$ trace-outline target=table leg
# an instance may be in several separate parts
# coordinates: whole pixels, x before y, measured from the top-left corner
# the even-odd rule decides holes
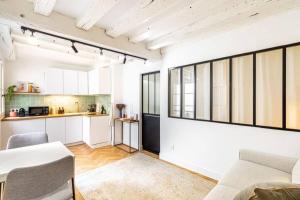
[[[140,129],[139,124],[140,123],[137,123],[138,129],[138,146],[137,151],[141,150],[140,149],[140,132],[139,127]]]
[[[115,126],[116,128],[115,123],[115,118],[113,121],[113,146],[115,146]]]
[[[2,200],[3,196],[4,188],[4,182],[0,182],[0,200]]]
[[[129,123],[129,153],[131,153],[131,123]]]

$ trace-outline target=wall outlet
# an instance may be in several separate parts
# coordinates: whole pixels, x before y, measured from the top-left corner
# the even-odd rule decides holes
[[[175,144],[171,145],[171,150],[174,151],[175,147],[174,145]]]

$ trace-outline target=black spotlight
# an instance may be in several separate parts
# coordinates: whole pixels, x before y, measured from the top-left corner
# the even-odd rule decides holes
[[[74,52],[77,53],[78,53],[78,51],[76,47],[74,46],[74,42],[72,42],[72,46],[71,46]]]
[[[127,64],[126,63],[127,60],[126,55],[124,55],[123,64]]]

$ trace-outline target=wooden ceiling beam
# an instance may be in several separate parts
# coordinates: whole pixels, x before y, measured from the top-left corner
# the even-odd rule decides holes
[[[86,11],[84,11],[84,14],[78,19],[77,20],[77,27],[82,28],[80,29],[88,30],[95,25],[97,21],[98,21],[111,9],[120,1],[118,0],[93,0]]]
[[[139,2],[132,6],[132,8],[124,15],[123,15],[121,19],[117,21],[118,22],[114,24],[106,31],[110,36],[115,37],[117,37],[123,34],[130,32],[130,31],[151,21],[160,20],[162,16],[168,13],[173,9],[174,11],[174,6],[180,3],[182,1],[180,0],[175,1],[173,0],[140,0]]]
[[[1,54],[5,59],[10,60],[15,60],[15,52],[10,31],[10,27],[6,25],[0,24],[0,50]]]
[[[33,5],[34,3],[34,12],[35,12],[42,15],[49,16],[52,12],[56,3],[56,0],[34,0]]]
[[[216,8],[209,10],[203,11],[202,13],[207,15],[207,17],[200,18],[196,21],[192,23],[186,25],[176,30],[171,31],[156,38],[153,35],[151,36],[156,39],[148,42],[147,47],[152,50],[161,48],[166,46],[171,45],[186,38],[197,37],[205,38],[237,27],[251,23],[272,15],[292,9],[296,8],[300,6],[300,2],[297,0],[287,0],[271,1],[268,3],[258,0],[257,0],[250,3],[245,1],[234,2],[230,3],[227,2],[223,7]]]
[[[1,18],[17,22],[20,25],[30,26],[30,27],[60,35],[67,37],[76,39],[93,44],[98,45],[127,53],[133,54],[142,57],[152,60],[161,60],[161,55],[159,50],[151,51],[147,49],[145,44],[136,44],[129,42],[127,37],[121,36],[116,38],[112,38],[106,35],[104,30],[100,28],[93,26],[89,31],[85,31],[78,28],[74,25],[74,19],[70,17],[65,16],[56,12],[52,12],[52,14],[48,17],[47,17],[34,13],[32,8],[32,4],[26,0],[11,0],[7,1],[0,1],[0,18]]]

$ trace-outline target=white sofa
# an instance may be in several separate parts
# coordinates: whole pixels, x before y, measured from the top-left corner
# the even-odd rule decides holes
[[[216,187],[208,194],[205,200],[233,200],[236,195],[242,190],[251,185],[259,183],[273,182],[292,183],[300,184],[300,159],[287,157],[265,153],[248,150],[240,150],[239,159],[229,171],[225,175],[218,183]]]

